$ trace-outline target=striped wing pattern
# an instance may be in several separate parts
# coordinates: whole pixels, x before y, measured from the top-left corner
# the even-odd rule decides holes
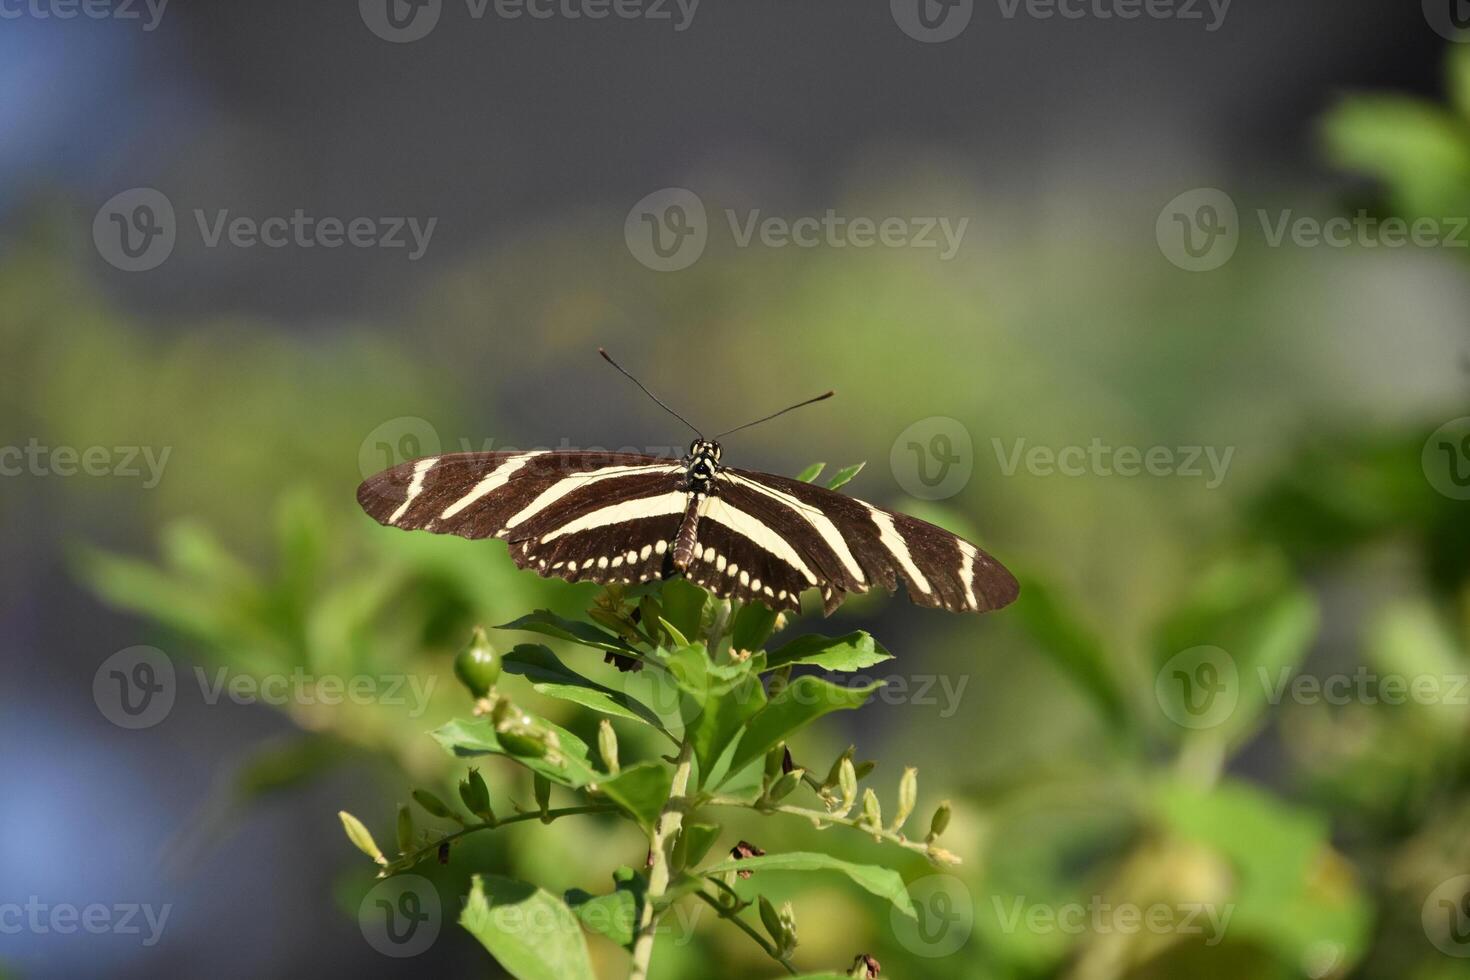
[[[385,525],[475,538],[496,537],[507,541],[516,565],[565,580],[634,583],[682,574],[718,596],[760,601],[774,608],[799,611],[801,593],[817,588],[828,614],[848,595],[879,587],[893,592],[902,578],[913,601],[923,606],[978,612],[1000,608],[1017,597],[1017,582],[994,558],[959,537],[915,518],[881,509],[846,495],[785,477],[727,468],[718,473],[714,495],[687,491],[684,466],[675,460],[636,454],[543,451],[451,454],[408,462],[371,477],[358,488],[358,500],[367,513]]]

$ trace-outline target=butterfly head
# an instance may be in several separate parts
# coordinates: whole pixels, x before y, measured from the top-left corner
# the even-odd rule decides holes
[[[721,456],[721,448],[720,444],[711,440],[701,438],[693,441],[689,449],[689,457],[693,460],[705,459],[717,463]]]

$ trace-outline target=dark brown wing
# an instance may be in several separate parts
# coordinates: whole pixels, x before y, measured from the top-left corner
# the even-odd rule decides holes
[[[917,604],[954,611],[982,612],[1001,608],[1015,599],[1020,589],[1015,579],[999,562],[978,547],[941,528],[901,513],[885,510],[841,493],[782,476],[727,468],[720,475],[720,498],[726,507],[740,512],[750,520],[746,538],[771,561],[771,548],[760,548],[760,542],[780,538],[806,568],[816,572],[827,613],[841,603],[844,593],[862,593],[876,586],[893,592],[900,577],[905,581],[910,598]],[[735,557],[754,562],[749,546]],[[798,571],[789,555],[782,563]]]

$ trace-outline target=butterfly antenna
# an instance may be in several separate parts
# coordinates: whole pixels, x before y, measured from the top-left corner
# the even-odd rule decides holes
[[[599,347],[598,352],[607,362],[641,389],[645,394],[666,411],[682,422],[697,434],[701,439],[705,438],[700,430],[681,416],[655,395],[637,379],[614,361],[604,348]]]
[[[767,416],[715,435],[714,440],[722,437],[748,428],[777,417],[791,411],[832,397],[836,391],[830,390],[822,394],[786,408]]]

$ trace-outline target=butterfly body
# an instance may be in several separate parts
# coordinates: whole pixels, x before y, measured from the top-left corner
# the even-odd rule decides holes
[[[494,537],[506,540],[517,566],[570,581],[634,583],[682,575],[716,595],[764,603],[776,609],[799,611],[802,592],[817,589],[829,614],[846,596],[879,588],[894,591],[901,577],[915,603],[956,611],[987,611],[1009,604],[1019,591],[1015,579],[993,557],[950,532],[903,514],[884,510],[842,493],[789,478],[723,466],[720,444],[700,437],[682,459],[623,453],[547,451],[448,454],[403,463],[363,481],[356,495],[365,512],[387,526],[474,538]]]

